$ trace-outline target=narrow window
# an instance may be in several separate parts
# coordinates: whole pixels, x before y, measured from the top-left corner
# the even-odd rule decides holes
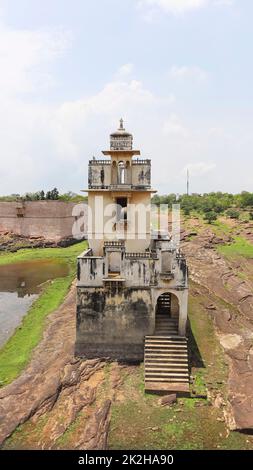
[[[123,198],[118,198],[116,199],[117,207],[117,221],[127,220],[127,198],[121,197]]]
[[[122,161],[120,161],[118,165],[118,178],[119,184],[125,184],[126,182],[126,172],[125,163]]]

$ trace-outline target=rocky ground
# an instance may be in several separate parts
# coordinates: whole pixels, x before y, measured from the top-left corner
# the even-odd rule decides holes
[[[30,248],[35,248],[58,247],[66,247],[72,245],[78,242],[72,238],[66,238],[58,241],[54,241],[46,240],[45,238],[37,236],[31,237],[26,237],[22,235],[17,235],[10,232],[0,232],[0,252],[2,251],[11,252],[15,252],[21,249]]]
[[[192,374],[195,378],[193,392],[197,383],[205,388],[203,398],[179,399],[177,403],[164,406],[158,397],[143,394],[143,366],[125,366],[98,359],[80,362],[74,358],[75,320],[75,286],[73,285],[63,305],[48,317],[43,339],[34,351],[31,361],[26,369],[14,382],[0,390],[0,443],[4,449],[50,449],[67,448],[71,449],[140,448],[178,448],[193,449],[234,448],[253,449],[253,400],[252,396],[253,382],[253,287],[253,259],[238,257],[229,258],[222,255],[217,248],[232,241],[236,231],[241,235],[251,238],[251,227],[232,225],[228,228],[205,225],[197,219],[192,219],[185,224],[182,247],[187,256],[191,276],[190,299],[190,351]],[[240,434],[232,430],[244,431],[248,435]]]
[[[197,286],[197,291],[205,295],[206,300],[205,307],[213,319],[219,340],[229,360],[228,398],[231,409],[228,422],[230,429],[253,430],[253,397],[252,393],[253,387],[253,286],[252,282],[253,268],[253,259],[247,259],[237,256],[228,259],[218,253],[216,249],[218,245],[228,243],[232,241],[231,235],[225,234],[220,231],[219,235],[215,234],[212,227],[202,229],[189,239],[187,232],[183,236],[184,241],[182,248],[187,257],[191,278]],[[237,235],[246,235],[252,240],[251,224],[243,224],[242,228],[234,223],[233,226],[236,230]]]

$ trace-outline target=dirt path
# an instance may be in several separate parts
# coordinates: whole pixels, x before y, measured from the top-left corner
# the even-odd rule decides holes
[[[253,381],[253,296],[252,281],[247,278],[247,273],[253,265],[253,260],[228,261],[218,254],[215,249],[217,240],[209,227],[187,242],[183,243],[182,248],[187,257],[191,279],[207,292],[211,294],[212,301],[206,296],[206,308],[213,317],[220,341],[229,359],[229,366],[228,398],[231,405],[231,412],[228,417],[230,429],[253,430],[253,401],[252,397]]]
[[[64,302],[58,310],[48,317],[43,339],[35,350],[31,361],[27,368],[14,382],[0,390],[0,444],[21,424],[31,419],[34,424],[43,416],[47,416],[47,422],[44,427],[43,437],[36,448],[52,448],[57,439],[61,436],[75,420],[78,414],[83,408],[87,408],[95,402],[97,385],[103,380],[102,372],[106,362],[99,360],[79,361],[74,358],[75,318],[75,286],[73,285]],[[77,443],[75,448],[98,449],[105,449],[109,423],[110,400],[107,399],[94,408],[92,414],[89,416]]]

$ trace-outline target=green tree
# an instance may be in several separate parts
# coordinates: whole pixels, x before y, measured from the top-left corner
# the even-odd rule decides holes
[[[240,213],[238,210],[231,208],[232,209],[228,209],[226,212],[226,215],[230,218],[235,219],[239,219]]]
[[[204,220],[205,220],[210,224],[216,220],[217,220],[217,216],[216,212],[212,211],[208,211],[210,212],[206,212],[204,216]]]

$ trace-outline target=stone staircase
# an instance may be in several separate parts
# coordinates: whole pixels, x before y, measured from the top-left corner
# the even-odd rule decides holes
[[[174,317],[169,317],[169,315],[159,314],[156,315],[155,336],[168,336],[172,335],[173,336],[177,336],[178,334],[178,320],[173,318]]]
[[[145,336],[144,368],[145,366],[145,391],[162,391],[189,392],[189,378],[188,357],[187,338],[178,336],[178,327],[177,320],[163,314],[156,317],[156,326],[154,336]]]

